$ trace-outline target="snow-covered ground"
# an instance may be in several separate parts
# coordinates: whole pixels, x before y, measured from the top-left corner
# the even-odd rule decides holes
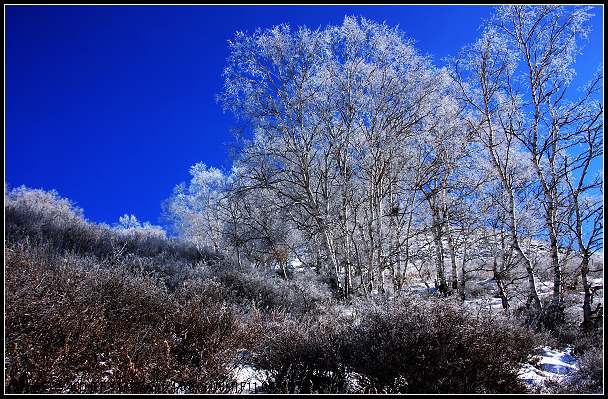
[[[502,304],[502,300],[499,298],[489,297],[487,298],[481,298],[469,300],[465,300],[464,303],[465,307],[482,308],[496,310],[503,310]]]
[[[562,350],[555,349],[547,347],[538,348],[538,353],[533,361],[522,365],[519,378],[533,391],[540,390],[541,393],[547,381],[555,381],[562,382],[567,380],[578,368],[577,361],[572,355],[572,348],[568,347]]]
[[[589,282],[590,282],[592,286],[602,286],[603,288],[603,277],[599,277],[595,278],[589,278]]]

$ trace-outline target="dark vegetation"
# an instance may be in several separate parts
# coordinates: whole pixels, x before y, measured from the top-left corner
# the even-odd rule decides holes
[[[494,314],[468,312],[449,298],[354,299],[349,305],[353,313],[341,312],[345,304],[338,302],[328,284],[315,274],[297,273],[288,281],[278,274],[244,266],[240,268],[218,255],[176,240],[156,237],[144,229],[126,231],[87,222],[72,204],[52,193],[21,188],[5,196],[5,289],[6,293],[5,388],[9,393],[62,392],[130,393],[227,392],[237,367],[244,362],[269,374],[268,392],[341,392],[460,393],[525,392],[517,376],[519,364],[526,361],[539,339],[527,328]],[[601,375],[596,370],[601,361],[601,343],[596,339],[580,336],[577,341],[583,369],[589,371],[572,382],[578,392],[601,389]]]
[[[451,302],[407,299],[395,302],[389,301],[372,302],[363,300],[355,306],[356,311],[366,315],[360,321],[328,315],[312,320],[308,319],[303,322],[278,323],[271,327],[274,333],[262,344],[255,361],[262,368],[270,370],[275,390],[282,392],[336,392],[381,393],[456,393],[525,392],[525,388],[517,379],[518,363],[526,360],[533,347],[533,337],[529,331],[488,314],[480,318],[463,311]]]

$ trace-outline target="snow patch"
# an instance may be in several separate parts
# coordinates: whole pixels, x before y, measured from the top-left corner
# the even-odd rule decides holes
[[[502,303],[502,299],[493,297],[491,298],[468,299],[464,301],[465,306],[477,308],[489,308],[493,310],[503,310]]]
[[[538,348],[539,354],[535,356],[537,362],[523,364],[520,370],[519,378],[532,389],[543,389],[546,381],[566,381],[578,368],[577,361],[572,355],[573,348],[567,347],[562,350],[553,349],[546,346]]]

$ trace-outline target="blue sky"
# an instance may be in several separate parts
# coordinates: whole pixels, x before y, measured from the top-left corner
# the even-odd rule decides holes
[[[441,57],[453,54],[477,37],[479,24],[493,12],[490,6],[109,6],[5,6],[5,181],[12,187],[24,184],[33,188],[55,189],[84,208],[86,217],[92,221],[114,223],[124,213],[133,213],[141,220],[159,222],[161,201],[169,197],[175,184],[189,179],[188,168],[197,162],[228,169],[231,163],[227,145],[232,141],[229,129],[233,124],[231,114],[224,114],[214,98],[222,89],[221,75],[228,52],[227,42],[237,30],[250,31],[286,22],[293,26],[306,25],[312,28],[341,23],[345,15],[357,15],[399,26],[406,35],[415,40],[420,51],[433,57],[439,65]],[[578,83],[582,84],[603,60],[602,9],[596,6],[590,38],[577,62]]]

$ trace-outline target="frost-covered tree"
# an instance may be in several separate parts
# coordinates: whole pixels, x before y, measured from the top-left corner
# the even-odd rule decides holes
[[[514,255],[524,265],[528,275],[529,290],[527,304],[539,311],[541,306],[536,287],[535,277],[532,262],[522,249],[522,233],[519,227],[520,211],[530,206],[530,202],[521,202],[530,174],[519,143],[515,136],[515,129],[522,124],[518,98],[510,94],[508,84],[515,72],[517,61],[506,40],[490,27],[485,30],[480,38],[475,43],[464,48],[459,55],[451,60],[451,71],[454,79],[460,87],[463,100],[468,104],[470,110],[467,119],[468,127],[475,135],[482,154],[479,158],[481,167],[487,165],[487,173],[495,178],[499,184],[495,184],[484,194],[488,200],[497,195],[496,200],[492,202],[492,207],[502,207],[502,210],[496,210],[491,224],[500,232],[505,228],[511,239],[498,267],[496,260],[493,264],[494,274],[500,293],[504,292],[503,271],[509,269],[507,263]],[[506,298],[503,296],[503,305],[507,307]],[[500,242],[504,244],[504,237],[499,237]]]
[[[227,178],[219,169],[207,166],[203,163],[197,163],[190,168],[191,179],[188,186],[183,183],[176,186],[172,196],[164,205],[165,210],[171,221],[175,230],[183,237],[192,242],[201,250],[205,248],[212,248],[215,252],[219,252],[221,248],[222,220],[220,216],[219,202],[223,195]]]
[[[322,261],[338,288],[346,295],[353,291],[355,276],[359,277],[359,287],[366,291],[385,288],[385,274],[390,274],[396,279],[401,273],[402,234],[404,226],[412,218],[400,217],[407,204],[412,208],[412,182],[406,183],[405,178],[415,177],[413,161],[402,155],[408,148],[403,145],[425,137],[431,131],[438,132],[455,120],[452,107],[445,98],[447,79],[432,67],[428,59],[420,56],[398,30],[366,20],[346,17],[342,25],[314,31],[302,27],[295,31],[284,25],[249,35],[239,32],[231,43],[231,53],[225,73],[225,90],[219,97],[224,106],[250,125],[253,137],[240,158],[250,171],[250,180],[257,189],[271,190],[283,209],[287,210],[294,224],[321,247],[311,249]]]
[[[574,63],[580,48],[580,40],[586,38],[589,31],[589,7],[546,6],[508,6],[499,8],[492,23],[516,53],[522,65],[521,81],[509,81],[510,91],[520,98],[521,125],[513,129],[515,137],[523,144],[537,177],[538,189],[543,206],[546,231],[550,244],[550,250],[554,281],[552,299],[552,307],[559,308],[562,298],[562,264],[560,260],[560,246],[565,245],[567,209],[567,191],[564,183],[565,175],[570,172],[567,158],[588,128],[601,123],[602,107],[591,97],[599,85],[591,84],[580,99],[573,101],[570,91],[575,72]]]
[[[539,240],[548,240],[554,278],[553,301],[559,308],[562,284],[560,251],[569,245],[570,250],[591,254],[600,246],[599,206],[590,200],[599,188],[585,172],[597,157],[601,134],[602,105],[594,99],[594,90],[601,86],[597,78],[577,103],[562,95],[570,83],[577,38],[584,36],[589,12],[584,8],[544,6],[528,7],[512,6],[498,8],[495,16],[484,26],[480,39],[465,48],[444,68],[435,68],[428,57],[421,56],[398,29],[361,18],[346,17],[341,25],[312,30],[305,27],[294,29],[285,24],[251,33],[237,32],[230,45],[219,102],[236,116],[244,131],[242,147],[229,174],[199,163],[191,168],[192,182],[178,185],[167,205],[176,230],[189,240],[233,256],[238,264],[275,267],[287,279],[290,260],[326,275],[342,296],[392,291],[398,296],[413,268],[427,285],[434,280],[439,292],[446,295],[457,292],[464,301],[467,274],[487,269],[494,276],[505,310],[517,296],[538,316],[542,309],[536,285],[539,268],[530,247]]]
[[[510,232],[510,248],[528,270],[529,288],[529,303],[540,309],[540,302],[536,293],[532,263],[522,247],[523,230],[518,224],[518,214],[523,215],[537,208],[542,228],[526,229],[535,238],[548,240],[553,278],[553,289],[550,313],[559,318],[562,300],[564,255],[575,240],[579,252],[584,255],[586,246],[599,247],[601,224],[592,222],[602,210],[596,205],[588,208],[588,229],[579,224],[576,208],[581,204],[580,192],[596,190],[599,182],[586,174],[593,160],[600,156],[603,108],[595,93],[601,88],[601,76],[594,77],[577,99],[573,99],[572,82],[575,72],[573,67],[581,42],[589,31],[589,7],[541,6],[501,6],[485,27],[480,39],[452,60],[452,75],[461,88],[461,92],[470,109],[469,126],[475,132],[500,183],[503,199],[496,204],[505,205],[505,226]],[[584,234],[588,239],[579,240]],[[529,222],[535,218],[524,218]]]
[[[118,227],[122,229],[126,229],[137,228],[141,226],[138,220],[135,215],[130,214],[132,215],[125,214],[119,218],[119,223]]]
[[[135,236],[139,238],[166,238],[166,231],[160,226],[152,225],[151,223],[147,222],[140,223],[136,216],[131,214],[125,214],[119,218],[117,229],[121,234]]]

